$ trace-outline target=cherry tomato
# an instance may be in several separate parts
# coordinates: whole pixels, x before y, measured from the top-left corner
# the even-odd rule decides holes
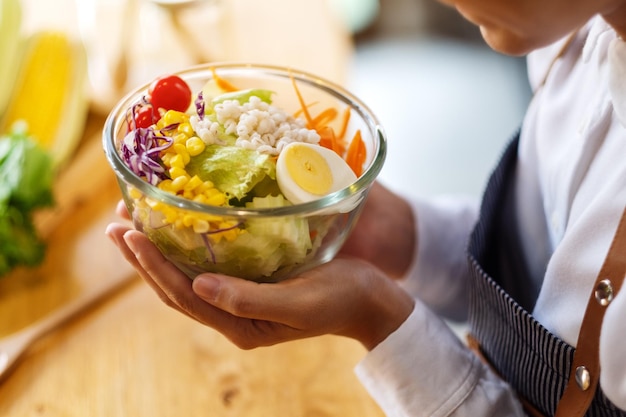
[[[146,128],[159,121],[159,117],[160,119],[158,111],[150,105],[146,105],[138,108],[135,113],[135,118],[136,128]]]
[[[192,91],[186,82],[176,75],[170,75],[156,79],[151,85],[149,89],[150,101],[155,109],[173,110],[185,112],[191,104]]]

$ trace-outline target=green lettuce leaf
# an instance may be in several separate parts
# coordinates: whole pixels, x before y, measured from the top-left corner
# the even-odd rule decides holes
[[[271,104],[272,102],[271,97],[273,93],[272,91],[263,89],[248,89],[242,90],[221,94],[211,99],[211,104],[214,105],[223,102],[227,100],[237,100],[241,104],[247,103],[250,99],[250,97],[255,96],[261,99],[261,101]]]
[[[256,151],[234,146],[209,145],[202,153],[192,158],[186,168],[187,172],[191,175],[197,175],[204,181],[210,181],[221,191],[227,194],[228,198],[243,199],[249,191],[268,176],[275,180],[276,168],[274,159],[269,155],[260,153]]]

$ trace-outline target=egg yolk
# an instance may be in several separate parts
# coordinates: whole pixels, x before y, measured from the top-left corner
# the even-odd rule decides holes
[[[286,167],[289,175],[298,186],[309,193],[317,195],[324,195],[328,193],[333,183],[332,173],[328,164],[324,157],[309,147],[303,146],[292,146],[285,149],[286,155],[284,155]]]

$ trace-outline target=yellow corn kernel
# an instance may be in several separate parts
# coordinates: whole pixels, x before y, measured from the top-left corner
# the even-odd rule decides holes
[[[203,192],[207,195],[210,196],[217,194],[222,194],[222,192],[214,186],[213,185],[209,188],[205,188]]]
[[[187,174],[183,167],[181,168],[177,166],[172,166],[169,170],[170,177],[174,179],[175,178],[182,176],[186,176]]]
[[[202,180],[196,175],[195,175],[191,177],[187,183],[184,188],[185,191],[193,191],[198,188],[202,185]]]
[[[207,214],[206,213],[203,217],[203,218],[211,223],[215,223],[220,224],[218,223],[223,222],[223,218],[219,216]]]
[[[177,129],[178,132],[190,137],[194,135],[194,131],[190,123],[188,122],[184,122],[179,125]]]
[[[162,119],[164,123],[165,126],[168,126],[174,124],[186,122],[188,120],[188,116],[184,113],[173,110],[169,110],[163,115]]]
[[[181,156],[184,165],[186,165],[189,163],[190,157],[189,153],[185,145],[180,143],[177,143],[173,146],[176,153]]]
[[[209,198],[213,198],[217,196],[225,198],[225,195],[221,191],[216,188],[211,188],[206,190],[202,193],[205,195]]]
[[[136,200],[140,199],[143,195],[137,188],[133,187],[128,187],[128,189],[129,197]]]
[[[202,194],[194,195],[193,196],[191,192],[189,193],[189,197],[185,197],[195,202],[203,204],[207,204],[207,200],[206,196]]]
[[[178,217],[176,211],[168,207],[164,207],[163,210],[161,210],[165,217],[165,221],[170,224],[174,224],[176,221]]]
[[[172,180],[168,179],[165,179],[158,183],[157,187],[163,191],[172,192]]]
[[[182,190],[183,190],[185,186],[188,182],[190,178],[186,175],[180,175],[182,176],[175,177],[172,181],[171,186],[173,191],[177,193]]]
[[[221,240],[221,233],[212,233],[207,235],[207,236],[211,241],[211,243],[216,244],[218,244]]]
[[[190,156],[194,156],[198,155],[204,151],[206,146],[204,142],[198,137],[197,136],[193,136],[188,139],[187,140],[185,144],[186,148],[187,151]]]
[[[226,220],[222,219],[219,225],[219,228],[222,229],[230,229],[235,227],[236,225],[237,227],[238,222],[234,220]],[[231,229],[234,230],[236,229]]]
[[[207,233],[210,229],[209,224],[207,221],[199,219],[194,219],[193,224],[192,222],[192,227],[195,233],[199,233],[199,234],[203,233]]]
[[[195,194],[191,191],[185,190],[183,189],[181,194],[180,195],[184,198],[189,200],[193,200],[195,196]]]
[[[215,188],[214,184],[210,181],[204,181],[202,185],[198,187],[198,191],[202,193],[203,193],[209,190],[215,189]]]
[[[173,143],[175,144],[177,143],[184,144],[188,138],[188,136],[184,134],[180,133],[176,134],[175,133],[172,137],[173,139]]]
[[[236,224],[232,222],[220,222],[216,229],[228,229],[214,234],[217,242],[222,239],[231,242],[237,238],[241,231],[239,228],[234,227]]]
[[[194,221],[195,221],[195,217],[193,215],[189,214],[183,214],[181,220],[182,224],[186,227],[191,227]]]
[[[160,202],[157,200],[150,198],[146,198],[145,201],[146,205],[152,209],[155,210],[160,210],[164,205]]]
[[[217,206],[221,206],[225,204],[226,200],[224,195],[220,193],[216,194],[214,194],[210,196],[206,196],[206,204]]]
[[[173,168],[177,168],[184,169],[185,165],[183,156],[179,155],[181,154],[176,154],[170,158],[170,167]]]
[[[175,218],[177,219],[173,222],[173,226],[177,229],[182,229],[185,227],[186,227],[183,223],[183,222],[181,218]]]
[[[176,155],[171,148],[168,148],[163,154],[162,152],[161,159],[162,161],[165,166],[170,167],[171,165],[171,158]]]
[[[229,242],[231,242],[235,240],[237,238],[239,229],[232,229],[230,230],[225,231],[222,233],[222,237]]]

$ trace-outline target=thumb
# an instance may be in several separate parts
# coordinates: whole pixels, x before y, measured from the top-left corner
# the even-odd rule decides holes
[[[192,288],[196,295],[208,303],[237,317],[285,323],[291,317],[294,308],[303,309],[308,301],[303,299],[303,293],[310,293],[310,289],[306,291],[300,288],[302,279],[296,278],[278,283],[260,283],[240,278],[216,274],[202,274],[193,279]]]

